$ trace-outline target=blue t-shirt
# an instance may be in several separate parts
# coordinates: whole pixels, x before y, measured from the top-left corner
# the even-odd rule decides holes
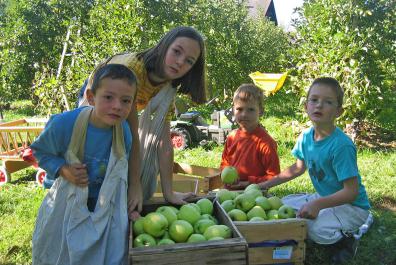
[[[312,127],[303,132],[299,137],[291,153],[297,158],[304,161],[306,167],[314,187],[320,196],[327,196],[335,193],[343,188],[343,181],[353,177],[358,177],[359,191],[358,196],[352,204],[365,209],[369,209],[370,205],[365,188],[361,181],[361,177],[358,171],[356,149],[354,144],[348,136],[346,135],[337,127],[331,135],[319,141],[314,141],[314,128]]]
[[[85,107],[74,110],[51,116],[44,130],[31,146],[34,156],[39,161],[39,166],[45,170],[47,174],[45,182],[50,183],[59,176],[58,170],[67,163],[64,157],[70,142],[75,122],[79,114]],[[88,197],[95,199],[98,197],[101,186],[104,180],[112,144],[112,128],[105,129],[96,127],[91,124],[88,124],[84,149],[84,157],[82,163],[86,164],[89,178],[89,185],[88,187],[89,193]],[[132,137],[129,126],[125,120],[122,124],[126,153],[129,158],[132,142]]]

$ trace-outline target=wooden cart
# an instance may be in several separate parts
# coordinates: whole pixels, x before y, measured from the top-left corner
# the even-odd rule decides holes
[[[0,186],[10,181],[11,181],[11,174],[19,170],[32,166],[38,168],[38,171],[36,175],[36,181],[41,184],[46,174],[44,170],[40,169],[32,156],[25,156],[30,151],[29,146],[38,136],[44,128],[47,119],[39,118],[34,118],[32,119],[22,119],[0,124],[0,160],[2,160],[2,167],[0,167]],[[30,159],[24,159],[24,157],[30,157]]]

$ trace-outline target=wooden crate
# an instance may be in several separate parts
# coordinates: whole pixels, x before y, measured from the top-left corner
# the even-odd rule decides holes
[[[199,195],[206,195],[210,191],[223,186],[220,176],[220,170],[215,168],[204,167],[175,162],[173,169],[173,190],[180,192],[193,192]],[[157,189],[156,193],[153,197],[161,197],[161,183],[158,175]]]
[[[305,256],[305,241],[307,234],[307,227],[305,219],[295,218],[290,219],[270,220],[263,222],[234,222],[234,223],[239,231],[249,244],[248,257],[250,265],[265,264],[304,264]]]
[[[247,264],[247,243],[228,216],[217,202],[214,203],[214,215],[218,220],[220,224],[224,224],[232,229],[232,238],[219,241],[211,241],[195,243],[180,243],[172,245],[166,245],[151,247],[144,247],[132,248],[133,237],[132,228],[130,228],[129,249],[129,264],[138,265],[142,264],[146,265],[150,264],[163,265],[173,265],[177,264],[184,265],[221,264],[238,265]],[[143,213],[153,211],[164,204],[158,202],[144,206]]]

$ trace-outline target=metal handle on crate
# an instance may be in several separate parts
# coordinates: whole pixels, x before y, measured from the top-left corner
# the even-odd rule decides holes
[[[283,240],[279,241],[273,240],[275,241],[265,241],[253,243],[248,243],[249,248],[264,247],[278,247],[289,246],[293,246],[298,244],[298,242],[294,240]]]

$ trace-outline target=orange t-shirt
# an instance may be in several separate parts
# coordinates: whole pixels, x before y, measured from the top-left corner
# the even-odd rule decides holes
[[[231,132],[227,137],[226,143],[223,151],[221,164],[220,168],[222,169],[227,166],[234,166],[238,172],[240,181],[249,181],[249,183],[260,183],[268,180],[280,173],[280,165],[279,158],[277,154],[277,145],[275,141],[267,132],[263,127],[259,126],[252,132],[250,133],[238,129]]]
[[[114,56],[109,62],[110,63],[118,64],[122,64],[126,66],[133,71],[137,79],[137,90],[136,99],[137,111],[143,110],[147,105],[150,100],[164,87],[169,83],[165,83],[155,86],[151,84],[148,78],[148,74],[144,65],[143,60],[137,58],[136,54],[132,53],[128,53]],[[166,120],[169,121],[171,120],[173,113],[173,108],[170,106],[170,110],[167,115]],[[173,106],[173,104],[170,105]]]

